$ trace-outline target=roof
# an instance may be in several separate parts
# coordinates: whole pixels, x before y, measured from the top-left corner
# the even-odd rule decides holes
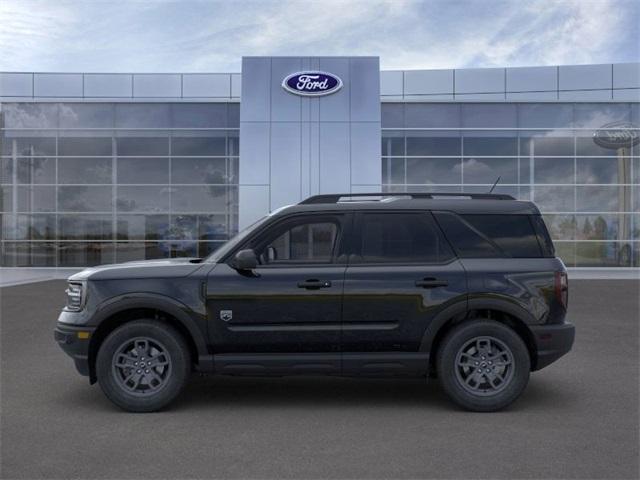
[[[350,194],[342,194],[320,195],[306,199],[298,204],[283,208],[277,214],[301,212],[332,211],[399,210],[418,210],[449,211],[461,214],[540,214],[539,210],[534,203],[527,201],[518,201],[507,195],[491,194],[447,194],[435,193],[431,194],[385,193]]]

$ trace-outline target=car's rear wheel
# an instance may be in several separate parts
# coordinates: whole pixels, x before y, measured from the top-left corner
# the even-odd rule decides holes
[[[109,334],[100,347],[96,361],[96,372],[98,381],[106,396],[115,404],[125,410],[133,412],[149,412],[158,410],[168,405],[180,394],[186,384],[191,370],[190,357],[188,347],[182,335],[171,326],[153,320],[137,320],[125,324]]]
[[[495,411],[507,407],[520,396],[528,382],[530,370],[530,359],[527,347],[517,333],[507,326],[493,320],[472,320],[463,323],[453,329],[444,339],[439,349],[436,364],[439,378],[448,396],[459,405],[466,409],[474,411]]]

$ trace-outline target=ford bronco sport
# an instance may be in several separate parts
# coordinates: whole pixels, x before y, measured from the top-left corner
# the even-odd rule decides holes
[[[163,259],[89,268],[68,278],[67,301],[55,328],[55,339],[74,360],[79,372],[100,385],[107,397],[124,410],[140,412],[160,410],[174,400],[185,386],[192,371],[228,375],[312,375],[437,377],[450,398],[465,409],[490,412],[510,405],[524,390],[531,372],[549,365],[572,348],[575,327],[565,321],[568,297],[567,272],[561,260],[555,257],[553,245],[536,205],[502,194],[374,194],[317,195],[262,218],[206,258]]]

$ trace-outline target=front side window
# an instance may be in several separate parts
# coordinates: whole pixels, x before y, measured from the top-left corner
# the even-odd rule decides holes
[[[267,233],[267,241],[258,247],[257,251],[261,264],[313,263],[330,263],[334,255],[339,230],[338,223],[332,220],[322,219],[324,220],[305,221],[289,223],[284,226],[276,227],[274,231]]]
[[[431,215],[426,213],[366,213],[361,216],[360,243],[360,254],[356,259],[363,263],[444,263],[454,257],[449,246],[436,225]]]

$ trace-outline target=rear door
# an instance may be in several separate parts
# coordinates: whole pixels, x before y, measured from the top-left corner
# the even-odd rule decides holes
[[[417,211],[380,211],[358,213],[355,218],[353,250],[345,276],[343,310],[343,368],[344,372],[380,374],[426,369],[425,352],[419,352],[421,341],[430,321],[443,309],[456,301],[466,301],[466,282],[464,270],[429,212]]]

